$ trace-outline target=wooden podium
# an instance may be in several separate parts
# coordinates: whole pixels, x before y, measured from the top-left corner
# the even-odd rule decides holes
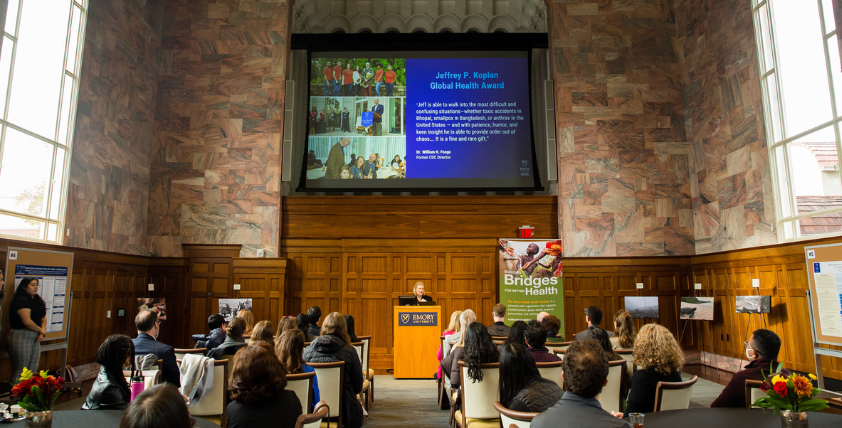
[[[393,310],[394,322],[394,378],[432,378],[437,371],[438,365],[436,358],[436,353],[440,344],[441,330],[441,306],[395,306]]]

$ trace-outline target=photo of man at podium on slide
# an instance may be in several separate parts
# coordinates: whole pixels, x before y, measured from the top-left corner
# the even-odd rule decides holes
[[[430,297],[424,294],[425,290],[423,281],[419,281],[415,283],[412,296],[399,296],[399,306],[434,306],[434,300]]]

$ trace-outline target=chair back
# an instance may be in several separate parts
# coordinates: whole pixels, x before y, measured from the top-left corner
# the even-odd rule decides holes
[[[183,360],[186,354],[195,354],[204,356],[207,351],[207,348],[197,348],[193,349],[173,349],[177,360]]]
[[[226,420],[225,412],[228,402],[228,396],[227,392],[229,371],[228,370],[228,362],[224,360],[217,360],[213,362],[214,370],[214,380],[213,385],[208,394],[189,408],[190,414],[194,416],[213,416],[220,415],[222,421]]]
[[[609,361],[609,367],[608,382],[604,387],[598,398],[604,410],[610,412],[617,412],[622,411],[621,401],[622,399],[620,390],[622,378],[625,374],[626,366],[626,360]]]
[[[558,350],[562,351],[566,351],[567,348],[574,343],[573,341],[569,341],[567,342],[560,342],[558,343],[546,342],[545,345],[549,350],[553,351]]]
[[[695,376],[689,380],[684,382],[658,382],[656,389],[656,394],[654,412],[660,411],[688,409],[693,386],[698,381],[698,376]]]
[[[562,367],[563,361],[556,361],[552,362],[536,362],[537,367],[542,378],[550,380],[556,383],[559,387],[563,388],[561,376],[562,371]]]
[[[362,370],[365,378],[368,372],[369,366],[369,360],[371,344],[371,340],[372,336],[358,336],[358,340],[359,340],[365,344],[364,348],[362,364]]]
[[[307,413],[309,409],[309,405],[313,400],[313,387],[312,389],[315,373],[310,371],[309,373],[291,374],[286,374],[287,386],[285,389],[292,390],[298,398],[301,404],[302,412]]]
[[[445,336],[441,336],[440,339],[440,344],[442,352],[442,360],[448,356],[446,355],[450,352],[445,353],[445,350],[449,348],[446,347],[446,341]]]
[[[552,352],[553,354],[557,356],[563,360],[566,352],[566,349],[557,349],[549,348]]]
[[[227,367],[228,373],[232,373],[233,371],[234,359],[234,354],[224,354],[221,356],[219,361],[227,361]]]
[[[337,361],[339,362],[321,363],[316,363],[308,362],[307,364],[315,370],[320,394],[320,399],[326,403],[329,408],[334,409],[337,419],[337,424],[338,428],[343,427],[343,397],[345,361]]]
[[[503,427],[508,428],[530,428],[532,419],[539,413],[527,412],[513,411],[503,406],[498,400],[493,403],[494,408],[499,412],[501,422]]]
[[[481,368],[483,375],[483,380],[480,382],[475,382],[470,379],[468,375],[468,368],[463,361],[459,361],[462,403],[462,414],[463,418],[488,419],[494,419],[498,418],[498,411],[494,408],[493,403],[499,400],[499,393],[498,389],[499,377],[499,363],[494,363],[482,364]],[[464,422],[463,427],[468,426]]]
[[[161,383],[161,370],[142,370],[141,373],[144,378],[144,389],[147,389],[157,384]],[[123,374],[127,382],[131,386],[131,371],[123,371]]]
[[[636,369],[633,363],[633,350],[629,349],[615,349],[614,352],[621,356],[627,363],[627,373],[633,373]]]
[[[758,400],[758,399],[763,398],[766,394],[760,389],[763,382],[755,380],[745,380],[745,386],[746,408],[752,408],[752,404]]]
[[[313,413],[300,415],[296,421],[295,428],[320,428],[322,421],[328,419],[330,416],[329,406],[323,401],[321,401],[315,405]]]
[[[357,342],[354,342],[350,344],[354,347],[360,362],[361,364],[364,354],[364,349],[365,343],[361,341]],[[364,376],[365,378],[365,373]]]

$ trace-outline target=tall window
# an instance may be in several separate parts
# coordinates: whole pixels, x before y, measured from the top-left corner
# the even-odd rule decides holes
[[[62,243],[66,205],[69,164],[75,119],[76,101],[88,0],[9,0],[0,55],[0,236],[9,236],[21,239],[57,243]]]

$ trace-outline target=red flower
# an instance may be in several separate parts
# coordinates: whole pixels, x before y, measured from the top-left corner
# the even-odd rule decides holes
[[[782,397],[786,396],[788,391],[786,382],[776,382],[773,387],[776,393]]]

